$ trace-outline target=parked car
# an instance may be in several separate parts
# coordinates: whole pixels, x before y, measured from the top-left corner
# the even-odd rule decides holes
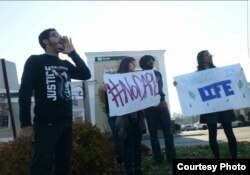
[[[194,124],[194,127],[198,130],[205,130],[209,127],[206,126],[208,125],[204,123],[200,123],[198,122]],[[240,127],[244,126],[244,123],[241,121],[237,120],[232,122],[232,127]],[[221,128],[219,129],[223,128],[222,124],[221,123],[217,123],[217,128]]]
[[[241,121],[237,120],[232,122],[232,127],[240,127],[244,125],[245,124]],[[221,123],[217,123],[217,128],[223,128],[222,124]]]
[[[240,127],[244,125],[245,124],[241,121],[237,120],[232,122],[232,127]]]
[[[198,122],[194,124],[194,128],[195,126],[197,130],[205,130],[209,127],[206,126],[208,125],[204,123],[200,123]]]
[[[193,126],[189,124],[185,124],[187,125],[183,125],[181,128],[181,131],[187,131],[196,130],[196,127]]]
[[[195,126],[197,130],[204,130],[208,129],[207,124],[203,123],[200,123],[198,122],[193,125]],[[217,128],[223,128],[221,123],[217,123]]]
[[[223,127],[221,123],[217,123],[217,128],[222,129]]]

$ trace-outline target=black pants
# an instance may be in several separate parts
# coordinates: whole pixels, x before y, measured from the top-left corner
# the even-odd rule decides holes
[[[54,175],[70,175],[71,171],[71,166],[72,144],[72,123],[66,124],[54,124],[40,125],[36,124],[34,125],[35,137],[35,141],[33,144],[33,149],[32,162],[30,168],[30,175],[48,175],[48,172],[51,165],[52,159],[54,163],[53,167],[54,171]]]
[[[171,163],[174,158],[176,158],[176,152],[174,142],[174,138],[172,129],[171,124],[170,114],[168,108],[166,107],[167,108],[158,109],[154,109],[150,108],[145,110],[145,115],[148,127],[153,155],[153,157],[155,161],[159,161],[163,159],[163,157],[158,136],[158,128],[159,124],[160,124],[162,132],[163,132],[165,144],[165,149],[166,157]]]
[[[127,174],[130,174],[134,172],[141,172],[141,143],[142,135],[139,128],[138,123],[136,123],[130,122],[129,127],[129,131],[127,137],[124,142],[124,150],[123,154],[125,166]]]
[[[228,140],[228,144],[232,159],[236,159],[237,157],[237,142],[234,134],[233,131],[232,127],[231,122],[227,123],[222,123],[222,124],[224,131],[225,134]],[[219,159],[220,157],[219,148],[217,140],[217,123],[210,123],[212,124],[207,124],[209,133],[209,141],[210,147],[216,159]]]

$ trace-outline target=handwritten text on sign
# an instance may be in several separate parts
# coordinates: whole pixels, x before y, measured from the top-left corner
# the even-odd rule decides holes
[[[226,96],[234,95],[234,91],[233,91],[231,86],[232,82],[231,80],[225,80],[223,81],[217,82],[207,86],[201,87],[203,88],[198,88],[199,93],[203,102],[206,101],[211,100],[216,98],[220,98],[222,97],[221,92],[222,90]]]
[[[109,105],[110,111],[110,116],[115,116],[122,115],[140,110],[158,104],[160,101],[160,97],[158,91],[158,86],[155,75],[153,70],[147,71],[140,71],[121,74],[104,74],[104,81],[107,91]]]
[[[232,65],[218,68],[208,69],[206,70],[174,77],[174,79],[177,83],[177,86],[176,86],[182,110],[184,116],[189,116],[220,111],[231,109],[236,109],[245,108],[250,106],[250,90],[243,71],[241,68],[240,64]]]

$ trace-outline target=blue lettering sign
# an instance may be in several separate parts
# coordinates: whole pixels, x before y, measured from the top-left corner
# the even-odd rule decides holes
[[[234,92],[231,88],[231,80],[225,80],[223,81],[222,81],[215,83],[212,84],[201,88],[198,88],[198,91],[200,95],[203,102],[206,101],[208,101],[217,98],[221,98],[221,91],[225,91],[224,92],[226,96],[234,95]]]

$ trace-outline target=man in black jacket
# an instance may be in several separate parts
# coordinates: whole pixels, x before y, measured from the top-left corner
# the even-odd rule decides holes
[[[54,29],[50,28],[43,31],[39,36],[39,43],[46,53],[39,55],[33,55],[28,58],[25,64],[20,86],[19,95],[20,118],[21,128],[20,137],[27,142],[33,142],[33,153],[32,162],[30,168],[30,175],[47,175],[50,163],[54,155],[54,175],[69,175],[71,171],[72,139],[72,112],[71,89],[70,83],[71,79],[86,80],[91,77],[90,71],[84,62],[76,52],[72,43],[71,39],[66,36],[62,36]],[[34,114],[33,123],[31,120],[31,116],[30,112],[31,106],[31,99],[33,92],[35,101]],[[59,53],[67,54],[71,58],[75,65],[66,60],[61,60],[59,57]]]
[[[154,160],[153,164],[156,165],[161,163],[163,159],[163,155],[162,155],[158,137],[157,133],[158,131],[158,126],[160,126],[164,136],[165,143],[166,157],[171,164],[173,160],[176,156],[176,152],[174,144],[173,133],[172,129],[171,124],[170,114],[165,99],[165,95],[162,88],[163,88],[163,83],[161,73],[155,70],[155,74],[158,85],[160,98],[160,101],[158,106],[150,107],[144,110],[150,136],[151,144],[153,155]],[[143,70],[149,70],[153,69],[154,65],[155,58],[153,56],[149,55],[144,55],[140,60],[139,62],[140,66]]]

